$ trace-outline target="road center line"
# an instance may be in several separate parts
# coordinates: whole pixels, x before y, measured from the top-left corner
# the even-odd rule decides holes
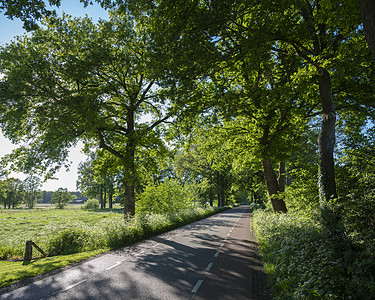
[[[220,252],[218,251],[217,250],[214,256],[216,258],[217,258]]]
[[[87,281],[87,279],[83,279],[85,280],[82,280],[74,284],[69,286],[62,290],[63,291],[67,291],[73,288],[86,281]]]
[[[205,270],[206,270],[208,273],[213,265],[213,263],[209,263]]]
[[[197,292],[203,281],[204,280],[198,280],[198,281],[191,292],[191,293],[195,294]]]

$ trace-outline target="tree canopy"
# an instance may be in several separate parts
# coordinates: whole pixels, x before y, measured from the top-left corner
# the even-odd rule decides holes
[[[160,132],[156,127],[170,117],[170,99],[173,95],[173,89],[164,88],[155,75],[151,71],[153,62],[149,60],[148,33],[141,27],[137,27],[135,20],[128,16],[113,14],[110,21],[103,21],[96,25],[89,19],[53,18],[48,19],[44,24],[45,28],[37,29],[30,37],[24,36],[3,47],[0,54],[0,70],[4,75],[0,85],[1,109],[0,121],[3,131],[12,141],[25,143],[10,156],[17,159],[13,166],[24,171],[40,170],[45,171],[54,164],[56,168],[48,169],[52,174],[67,157],[69,147],[76,144],[78,140],[83,140],[87,148],[94,147],[104,149],[113,155],[124,168],[125,212],[134,213],[134,181],[136,170],[135,159],[139,149],[146,147],[163,153],[163,143],[158,137]]]

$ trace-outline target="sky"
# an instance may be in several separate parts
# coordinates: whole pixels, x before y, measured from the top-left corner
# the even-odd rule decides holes
[[[72,163],[68,173],[65,169],[61,169],[55,176],[57,180],[49,180],[42,185],[41,190],[54,191],[61,187],[66,188],[70,191],[76,191],[76,181],[78,177],[77,169],[80,162],[86,160],[87,157],[80,151],[83,145],[79,143],[76,147],[70,149],[70,154],[68,160],[72,162]],[[88,15],[96,22],[99,18],[106,19],[108,16],[107,12],[102,9],[99,5],[95,4],[86,8],[77,0],[62,0],[62,5],[57,11],[60,16],[64,10],[64,12],[76,17]],[[7,19],[0,11],[0,44],[2,47],[6,43],[12,40],[14,36],[25,34],[25,30],[22,27],[22,22],[17,19],[11,20]],[[2,157],[10,152],[18,146],[12,144],[2,133],[0,129],[0,157]],[[18,173],[13,173],[9,176],[25,179],[26,175]]]

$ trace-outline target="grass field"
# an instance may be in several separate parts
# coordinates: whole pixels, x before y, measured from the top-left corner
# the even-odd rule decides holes
[[[1,208],[0,213],[0,259],[13,259],[22,257],[26,241],[31,240],[39,244],[42,249],[45,248],[50,236],[54,234],[62,228],[66,228],[88,226],[94,226],[104,219],[122,216],[122,209],[98,211],[93,211],[83,210],[78,207],[70,207],[67,209],[56,209],[51,206],[41,208],[36,208],[31,210],[25,209],[6,210]]]
[[[223,210],[210,208],[194,208],[174,213],[162,215],[158,214],[140,214],[124,222],[124,217],[121,209],[98,211],[83,210],[78,207],[72,207],[62,210],[49,207],[30,209],[5,210],[0,208],[0,287],[9,285],[18,280],[45,273],[54,269],[108,250],[117,248],[156,234],[167,231],[203,218]],[[22,265],[22,261],[9,261],[23,257],[26,240],[32,240],[47,253],[49,257],[33,261],[29,264]],[[38,253],[34,248],[33,257]]]

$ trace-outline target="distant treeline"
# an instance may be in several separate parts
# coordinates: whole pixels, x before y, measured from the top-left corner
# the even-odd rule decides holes
[[[52,191],[43,191],[43,198],[42,203],[50,203],[54,192]],[[84,196],[79,192],[70,192],[71,195],[75,195],[77,198],[75,199],[82,199],[86,201],[88,198]]]

